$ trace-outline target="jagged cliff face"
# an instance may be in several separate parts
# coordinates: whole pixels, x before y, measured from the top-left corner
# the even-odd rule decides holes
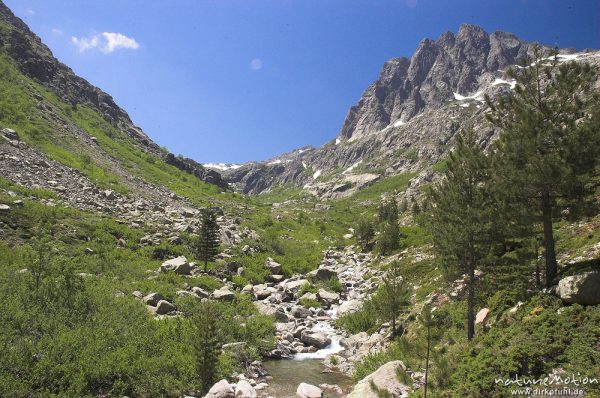
[[[510,33],[498,32],[488,35],[484,30],[477,26],[465,24],[461,26],[457,34],[446,32],[436,41],[429,39],[422,40],[412,58],[396,58],[385,63],[378,79],[367,89],[358,103],[349,110],[340,133],[340,138],[350,141],[379,131],[394,121],[406,122],[423,111],[439,107],[456,93],[465,94],[474,91],[478,86],[478,78],[484,73],[505,69],[527,55],[532,50],[532,44],[524,42]]]
[[[461,26],[457,34],[446,32],[436,41],[424,38],[411,58],[395,58],[384,63],[378,79],[368,87],[357,104],[349,110],[338,137],[320,148],[307,148],[279,156],[266,162],[248,164],[223,172],[225,178],[237,190],[245,193],[258,194],[283,185],[299,186],[321,197],[333,198],[347,195],[380,178],[409,172],[419,174],[412,186],[432,180],[431,166],[442,159],[452,147],[455,135],[461,128],[472,127],[479,133],[482,145],[486,145],[494,139],[496,133],[485,117],[484,94],[491,96],[514,89],[514,82],[505,75],[507,69],[532,53],[533,43],[524,42],[512,34],[503,32],[487,33],[479,27],[466,24]],[[598,53],[590,51],[574,54],[575,49],[563,49],[560,53],[573,55],[560,60],[582,60],[598,64]]]
[[[172,154],[166,153],[138,127],[134,125],[127,113],[117,105],[111,96],[77,75],[67,66],[57,60],[47,46],[29,29],[27,25],[13,14],[10,9],[0,1],[0,22],[5,28],[0,30],[0,47],[14,61],[21,72],[26,76],[45,86],[67,104],[88,106],[97,112],[100,116],[114,127],[130,136],[141,150],[161,157],[167,162],[205,181],[219,186],[224,189],[229,189],[227,184],[217,171],[207,170],[200,164],[190,159],[175,158]]]

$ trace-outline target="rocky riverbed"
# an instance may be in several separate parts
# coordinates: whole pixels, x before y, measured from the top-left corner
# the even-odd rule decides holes
[[[371,255],[349,251],[339,251],[329,250],[324,252],[323,259],[316,270],[305,276],[296,276],[278,283],[253,286],[252,291],[257,300],[255,304],[263,314],[275,314],[278,340],[277,346],[271,353],[271,358],[306,359],[322,359],[329,368],[334,368],[346,374],[351,374],[355,362],[374,349],[382,349],[387,343],[381,334],[376,334],[370,337],[365,334],[350,335],[339,330],[335,324],[337,318],[361,309],[363,300],[376,288],[380,273],[371,269]],[[302,286],[310,283],[309,279],[317,282],[326,280],[337,277],[341,286],[341,292],[331,292],[321,288],[315,293],[303,291]],[[307,308],[301,304],[307,302],[319,302],[320,306]],[[335,355],[335,361],[330,359]]]

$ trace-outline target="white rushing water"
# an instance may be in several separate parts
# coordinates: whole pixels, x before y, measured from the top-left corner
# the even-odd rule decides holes
[[[329,355],[336,354],[344,350],[340,343],[340,338],[332,324],[336,318],[336,309],[327,310],[328,315],[332,318],[330,322],[322,321],[317,322],[311,330],[313,332],[321,332],[327,335],[331,339],[331,343],[324,348],[312,353],[299,353],[294,355],[292,359],[294,360],[317,359],[324,359]]]

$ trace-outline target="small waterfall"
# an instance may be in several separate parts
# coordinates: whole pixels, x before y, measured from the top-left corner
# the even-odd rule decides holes
[[[294,360],[317,359],[324,359],[329,355],[338,353],[344,350],[340,343],[340,336],[336,334],[336,330],[333,325],[336,318],[336,308],[332,308],[326,312],[330,317],[332,321],[320,321],[315,324],[311,330],[313,332],[321,332],[327,335],[331,339],[331,343],[326,347],[311,353],[299,353],[294,355],[292,359]]]

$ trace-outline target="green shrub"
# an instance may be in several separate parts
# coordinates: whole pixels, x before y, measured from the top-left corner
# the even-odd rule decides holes
[[[345,315],[336,320],[336,326],[345,330],[352,334],[355,334],[361,332],[366,332],[370,334],[374,333],[377,329],[378,325],[377,314],[370,306],[368,302],[364,304],[362,309],[356,312]]]
[[[333,292],[340,293],[343,289],[341,284],[338,278],[336,277],[332,277],[325,282],[325,290],[331,291]]]
[[[245,286],[251,283],[250,282],[247,278],[239,275],[233,275],[231,278],[232,283],[237,287],[243,288]]]
[[[306,283],[301,286],[298,291],[298,296],[300,296],[300,297],[307,293],[317,293],[318,291],[318,287],[312,283],[308,282],[310,283]]]
[[[308,298],[302,298],[299,300],[299,304],[307,308],[313,307],[318,308],[322,306],[321,302],[317,300]]]

